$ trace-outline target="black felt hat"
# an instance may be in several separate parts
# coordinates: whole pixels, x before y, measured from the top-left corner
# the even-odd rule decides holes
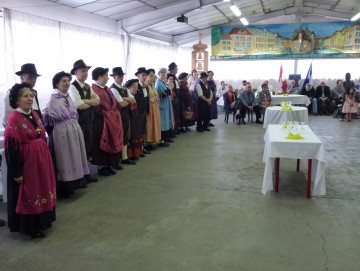
[[[33,63],[26,63],[21,66],[21,70],[15,73],[15,74],[20,76],[21,75],[26,73],[29,74],[35,75],[38,76],[42,76],[38,74],[35,66]]]
[[[140,81],[137,79],[132,79],[128,80],[125,84],[126,89],[127,88],[131,87],[131,85],[135,84],[133,83],[137,83]]]
[[[169,64],[168,69],[171,70],[172,70],[177,67],[177,64],[174,62],[173,62]]]
[[[100,75],[104,75],[104,74],[108,73],[109,69],[108,68],[98,67],[96,68],[92,71],[92,78],[93,80],[97,80]]]
[[[110,74],[110,76],[121,75],[121,76],[127,74],[123,72],[122,67],[116,67],[112,69],[112,74]]]
[[[92,66],[87,66],[83,60],[81,59],[79,60],[78,60],[73,64],[73,68],[70,73],[73,75],[74,75],[76,70],[80,68],[86,68],[90,69]]]
[[[178,77],[179,80],[181,80],[187,77],[189,74],[185,72],[181,73]]]
[[[145,73],[148,74],[148,72],[145,67],[141,67],[139,68],[138,69],[136,73],[135,72],[135,76],[136,76],[141,73]]]

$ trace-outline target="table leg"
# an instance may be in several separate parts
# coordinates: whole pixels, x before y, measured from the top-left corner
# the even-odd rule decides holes
[[[309,159],[308,162],[308,169],[307,184],[307,198],[310,198],[311,196],[311,181],[312,165],[312,159]]]
[[[300,159],[297,159],[297,166],[296,171],[299,172],[300,163]]]
[[[278,192],[279,184],[279,176],[280,162],[280,158],[275,158],[275,192]]]

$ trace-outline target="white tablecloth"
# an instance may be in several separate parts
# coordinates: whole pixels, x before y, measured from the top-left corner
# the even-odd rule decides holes
[[[306,106],[310,105],[311,102],[308,96],[304,95],[292,94],[287,96],[277,95],[272,95],[271,93],[271,98],[273,106],[274,105],[280,105],[280,102],[284,101],[287,102],[291,101],[293,105],[301,105],[305,104]]]
[[[302,159],[302,167],[307,171],[308,159],[312,159],[312,170],[311,179],[313,184],[312,195],[325,195],[326,193],[325,170],[327,163],[326,153],[324,149],[323,144],[320,140],[307,125],[303,126],[304,130],[299,130],[299,133],[305,138],[302,140],[295,140],[285,139],[288,132],[282,129],[282,125],[269,125],[264,136],[265,144],[263,158],[263,162],[266,163],[265,167],[263,180],[262,193],[266,194],[268,190],[273,190],[273,181],[275,158],[283,158]]]
[[[281,110],[281,106],[271,106],[273,107],[268,107],[266,110],[263,125],[264,129],[265,128],[270,124],[281,124],[282,122],[289,121],[296,121],[308,123],[308,110],[306,107],[294,106],[293,105],[292,110]]]

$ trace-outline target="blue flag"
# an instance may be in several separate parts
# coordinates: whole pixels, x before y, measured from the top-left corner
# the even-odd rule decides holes
[[[306,77],[303,84],[303,88],[307,85],[305,84],[311,83],[312,85],[312,63],[311,63]]]

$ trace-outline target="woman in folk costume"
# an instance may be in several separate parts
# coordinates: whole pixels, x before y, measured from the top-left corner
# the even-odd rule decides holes
[[[159,97],[160,118],[161,124],[161,142],[174,142],[171,138],[171,131],[173,126],[172,123],[172,118],[173,118],[172,114],[171,93],[166,84],[166,68],[160,68],[158,71],[158,77],[155,84],[155,87],[158,93]]]
[[[189,90],[187,80],[188,74],[184,72],[179,75],[179,94],[181,105],[181,109],[182,113],[180,116],[180,126],[183,127],[183,132],[191,131],[192,130],[188,127],[195,125],[194,102]],[[188,116],[186,119],[184,114],[188,114]]]
[[[56,74],[53,78],[53,85],[54,91],[51,95],[49,100],[43,111],[45,126],[50,138],[50,148],[53,154],[57,180],[57,190],[59,195],[65,197],[69,197],[73,192],[76,189],[86,186],[87,182],[86,175],[89,174],[85,144],[83,134],[80,126],[78,123],[78,114],[75,106],[68,93],[70,85],[71,75],[63,71]]]
[[[8,167],[7,181],[8,191],[8,225],[11,232],[19,232],[30,235],[34,238],[39,237],[44,237],[43,231],[52,226],[52,222],[55,221],[56,189],[56,182],[51,155],[47,146],[45,130],[38,114],[32,110],[33,96],[30,85],[24,83],[20,84],[15,84],[10,91],[9,96],[10,106],[15,109],[10,114],[5,130],[5,143],[6,159]]]
[[[135,98],[130,92],[123,84],[123,78],[125,74],[121,67],[114,67],[111,75],[114,79],[114,83],[110,87],[110,88],[118,102],[118,110],[120,110],[123,128],[123,138],[122,159],[121,164],[135,165],[136,163],[128,158],[127,153],[127,147],[129,143],[130,135],[130,104],[135,104],[136,102]]]
[[[145,157],[143,153],[143,148],[144,140],[142,124],[141,120],[141,116],[138,110],[137,103],[132,103],[134,104],[130,104],[130,128],[131,126],[130,136],[127,153],[129,159],[136,160],[140,157]],[[138,90],[138,79],[130,79],[125,84],[126,88],[130,91],[133,96],[135,96]]]
[[[147,69],[148,75],[146,81],[148,86],[149,92],[149,111],[147,115],[147,123],[145,140],[148,146],[151,144],[157,144],[161,147],[165,147],[170,146],[164,142],[160,142],[161,138],[161,126],[160,117],[159,100],[159,96],[157,91],[155,88],[155,69]]]
[[[117,106],[118,103],[110,89],[106,85],[109,79],[108,72],[108,68],[97,67],[92,72],[92,78],[95,82],[92,84],[92,88],[99,97],[100,99],[100,106],[94,111],[93,140],[94,146],[92,164],[98,165],[98,173],[103,176],[107,176],[115,174],[117,173],[111,167],[117,167],[121,159],[123,142],[123,132],[121,116]]]
[[[208,71],[208,83],[212,92],[213,95],[212,96],[211,107],[210,120],[216,119],[218,118],[217,103],[218,98],[216,96],[217,89],[216,84],[213,78],[214,74],[212,71]],[[209,125],[211,127],[216,126],[210,122]]]

